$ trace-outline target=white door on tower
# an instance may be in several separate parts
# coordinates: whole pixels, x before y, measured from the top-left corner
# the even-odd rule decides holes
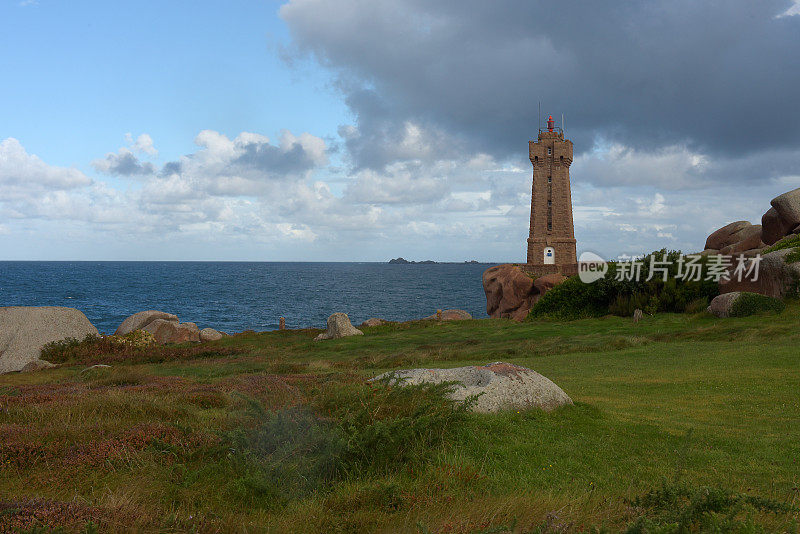
[[[551,247],[546,247],[544,250],[544,264],[555,264],[554,249]]]

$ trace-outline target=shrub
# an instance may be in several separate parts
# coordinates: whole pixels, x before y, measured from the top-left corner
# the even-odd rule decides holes
[[[756,314],[763,313],[780,313],[785,309],[785,304],[779,299],[759,294],[747,292],[743,292],[734,302],[731,307],[729,313],[729,317],[745,317]]]
[[[791,235],[783,238],[774,244],[762,250],[761,253],[762,255],[767,253],[772,252],[779,250],[790,248],[800,247],[800,235]]]
[[[251,402],[251,419],[256,422],[253,428],[238,430],[231,434],[232,447],[238,452],[233,459],[241,474],[232,487],[239,497],[254,502],[279,504],[327,487],[335,480],[353,479],[372,474],[383,475],[403,469],[419,467],[448,443],[458,425],[466,416],[470,403],[457,403],[447,398],[448,384],[393,387],[386,383],[362,384],[345,384],[338,382],[323,385],[312,397],[315,405],[284,408],[270,415],[257,402]]]
[[[610,286],[607,279],[603,279],[591,284],[585,284],[576,277],[572,277],[551,289],[540,298],[531,310],[530,315],[534,317],[546,316],[563,319],[575,319],[605,315],[608,311],[609,301],[617,296],[609,293]]]
[[[156,337],[150,332],[143,330],[135,330],[122,336],[113,335],[108,337],[108,340],[113,343],[124,345],[129,345],[138,348],[146,347],[156,344]]]
[[[244,468],[245,473],[237,481],[235,487],[240,496],[255,500],[269,500],[278,502],[289,497],[301,497],[324,486],[341,474],[341,460],[346,446],[345,437],[333,422],[321,419],[305,407],[292,407],[280,410],[274,414],[258,411],[263,421],[250,431],[240,431],[235,434],[234,441],[237,450],[243,451],[240,457],[246,464],[256,464],[257,469]]]
[[[363,386],[333,388],[318,397],[319,409],[325,414],[336,419],[341,430],[347,439],[347,448],[343,457],[343,466],[350,473],[374,472],[381,474],[405,467],[421,465],[439,448],[446,445],[454,430],[465,418],[472,401],[457,402],[446,397],[451,387],[448,383],[392,386],[386,380]]]
[[[637,260],[642,266],[640,280],[628,280],[621,276],[616,278],[622,264],[610,262],[606,277],[590,284],[585,284],[577,277],[571,278],[547,292],[533,307],[529,316],[534,317],[548,316],[563,319],[600,316],[610,313],[623,316],[631,316],[637,307],[650,314],[658,312],[684,312],[689,304],[699,299],[711,299],[719,293],[717,282],[705,279],[708,273],[708,257],[702,257],[697,262],[700,267],[700,281],[677,279],[681,252],[662,249]],[[646,279],[651,260],[667,262],[667,281],[663,280],[663,275],[657,272],[651,280]]]
[[[708,297],[701,297],[696,299],[695,299],[688,303],[685,309],[685,313],[692,314],[701,313],[706,311],[709,305],[709,301]]]
[[[659,533],[672,534],[695,532],[766,532],[764,528],[753,521],[752,517],[754,513],[764,513],[787,516],[798,511],[791,505],[770,499],[738,493],[715,487],[697,487],[693,488],[679,482],[671,483],[664,482],[661,487],[633,500],[629,503],[641,515],[626,529],[629,534]]]
[[[800,247],[796,247],[793,251],[787,254],[784,258],[784,262],[788,264],[794,263],[800,261]]]
[[[629,317],[633,315],[636,309],[643,309],[647,308],[650,300],[647,296],[639,293],[635,293],[631,295],[619,294],[616,297],[609,307],[609,313],[624,317]]]

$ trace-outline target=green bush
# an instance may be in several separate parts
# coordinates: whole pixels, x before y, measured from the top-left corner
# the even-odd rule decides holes
[[[242,500],[267,506],[279,505],[326,488],[335,481],[374,475],[381,476],[408,468],[418,468],[447,445],[458,425],[465,419],[470,403],[458,403],[446,397],[450,384],[393,386],[384,381],[367,385],[334,383],[325,385],[311,395],[313,405],[285,408],[271,414],[254,401],[250,402],[250,419],[256,423],[250,428],[241,428],[230,434],[231,449],[236,451],[231,460],[240,475],[232,484],[233,492]]]
[[[385,380],[366,385],[327,388],[314,398],[317,408],[323,415],[334,419],[347,441],[347,447],[342,458],[342,466],[350,473],[360,473],[369,472],[382,474],[402,468],[421,465],[439,448],[445,445],[458,425],[465,420],[471,403],[452,401],[447,397],[451,384],[427,384],[394,386]]]
[[[783,238],[774,244],[761,251],[762,255],[767,253],[772,252],[779,250],[790,248],[800,247],[800,235],[791,235]]]
[[[794,263],[800,261],[800,247],[797,247],[792,251],[784,257],[784,262],[788,264]]]
[[[665,484],[630,502],[632,509],[639,513],[639,517],[630,524],[626,532],[630,534],[660,533],[667,534],[679,534],[697,532],[760,533],[768,531],[752,519],[756,513],[788,517],[797,512],[796,508],[788,504],[770,499],[738,493],[714,487],[691,487],[679,482]]]
[[[701,297],[696,299],[695,299],[688,303],[685,309],[685,313],[692,314],[701,313],[706,311],[708,307],[710,302],[708,297]]]
[[[754,293],[747,292],[743,292],[735,301],[732,305],[729,312],[729,317],[745,317],[756,314],[763,313],[780,313],[784,310],[785,306],[784,302],[776,298]]]
[[[264,504],[280,504],[288,498],[305,496],[339,477],[342,471],[341,459],[346,448],[346,437],[333,422],[321,419],[304,407],[289,407],[270,414],[257,407],[254,411],[261,422],[248,431],[241,430],[233,433],[234,450],[240,453],[236,458],[243,473],[235,482],[234,489],[238,497],[250,502],[260,502]]]
[[[606,277],[587,285],[574,276],[547,292],[532,308],[529,317],[552,317],[560,319],[571,319],[602,316],[610,313],[622,316],[631,316],[637,307],[650,314],[660,312],[685,312],[690,304],[702,299],[709,301],[719,293],[717,281],[706,280],[709,258],[703,257],[697,262],[700,266],[700,281],[677,279],[678,260],[681,256],[681,252],[662,249],[637,260],[642,263],[640,280],[616,279],[622,264],[610,262]],[[663,274],[657,273],[650,281],[646,280],[649,267],[652,259],[667,262],[667,280],[663,281]]]

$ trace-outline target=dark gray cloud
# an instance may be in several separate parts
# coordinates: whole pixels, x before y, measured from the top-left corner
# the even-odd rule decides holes
[[[104,159],[94,160],[91,165],[98,171],[109,175],[126,176],[138,176],[154,174],[156,170],[154,165],[149,162],[141,162],[133,153],[126,149],[122,149],[117,153],[108,153]]]
[[[301,173],[312,169],[317,166],[314,157],[306,151],[304,147],[298,142],[291,143],[289,147],[284,148],[273,145],[268,142],[252,142],[244,144],[240,147],[243,153],[230,163],[234,166],[238,166],[243,168],[264,171],[279,176]]]
[[[403,136],[403,125],[409,121],[448,135],[452,141],[439,143],[437,150],[481,150],[502,158],[525,150],[525,141],[536,134],[537,102],[541,99],[544,113],[567,114],[567,132],[580,151],[589,149],[598,137],[645,151],[679,144],[693,151],[725,158],[796,146],[800,140],[800,107],[796,102],[800,79],[800,16],[779,17],[793,4],[787,0],[733,0],[698,2],[691,0],[604,2],[560,2],[521,0],[399,0],[395,2],[292,0],[281,9],[298,54],[309,54],[336,73],[339,87],[356,118],[358,134],[346,140],[357,165],[377,168],[396,159],[390,148]]]
[[[162,176],[168,176],[174,174],[180,174],[182,167],[181,163],[178,161],[172,161],[164,164],[159,174]]]

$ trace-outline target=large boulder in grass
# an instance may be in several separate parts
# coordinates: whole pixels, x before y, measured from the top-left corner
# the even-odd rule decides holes
[[[471,314],[464,310],[454,309],[441,310],[441,316],[438,312],[430,316],[424,318],[424,320],[437,320],[446,321],[467,320],[471,320],[472,318]]]
[[[387,321],[381,318],[377,318],[373,317],[368,319],[361,323],[360,327],[363,328],[380,326],[388,323]]]
[[[73,308],[49,306],[45,307],[8,307],[0,308],[0,374],[27,369],[46,367],[47,363],[39,364],[41,351],[45,344],[70,338],[80,340],[89,335],[98,335],[98,331],[81,311]]]
[[[779,313],[783,310],[785,306],[784,302],[777,298],[749,292],[733,292],[719,295],[712,300],[709,307],[709,311],[718,317],[744,317],[756,314],[765,313]]]
[[[320,334],[314,339],[317,341],[342,338],[357,335],[363,335],[363,333],[352,325],[347,314],[338,312],[331,315],[328,319],[326,332]]]
[[[561,406],[574,404],[569,396],[553,382],[531,369],[502,362],[496,362],[485,366],[472,366],[447,369],[416,369],[387,372],[371,380],[374,381],[386,380],[389,384],[398,385],[437,384],[445,382],[455,382],[448,397],[457,401],[462,401],[470,397],[478,396],[471,408],[473,411],[485,413],[499,412],[503,410],[537,408],[551,410]]]
[[[199,341],[204,342],[216,341],[223,338],[226,334],[211,328],[205,328],[199,331]]]
[[[737,291],[718,295],[712,300],[707,310],[714,315],[722,318],[729,317],[732,305],[738,300],[742,293]]]
[[[148,310],[136,313],[126,318],[115,331],[114,335],[118,336],[122,336],[134,331],[142,329],[155,320],[159,319],[171,322],[178,323],[179,319],[176,315],[156,310]]]
[[[519,321],[524,320],[533,306],[543,294],[556,285],[564,281],[564,277],[559,274],[553,274],[540,277],[535,280],[521,270],[518,266],[511,264],[504,264],[489,268],[483,274],[483,286],[487,301],[487,314],[494,318],[507,318]]]
[[[142,330],[149,332],[155,337],[156,343],[163,344],[194,342],[200,342],[199,330],[196,324],[191,322],[179,323],[171,320],[161,319],[155,319],[147,324]]]
[[[756,293],[771,297],[782,298],[794,292],[797,288],[797,281],[800,277],[800,262],[793,261],[789,255],[796,251],[792,248],[787,248],[761,255],[757,270],[758,274],[756,280],[754,276],[743,276],[741,281],[734,274],[735,263],[729,270],[729,280],[719,279],[719,289],[721,294],[737,292],[745,292]],[[746,261],[745,267],[748,271],[758,259],[754,258]]]

